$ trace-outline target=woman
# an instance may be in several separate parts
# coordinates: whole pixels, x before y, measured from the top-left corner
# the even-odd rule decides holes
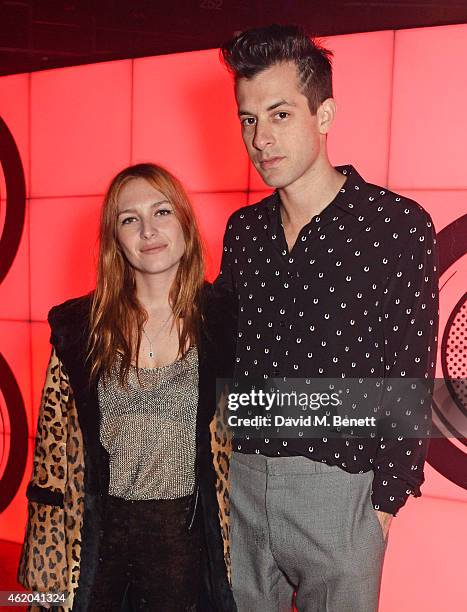
[[[101,216],[99,261],[96,288],[92,295],[68,301],[50,311],[52,352],[40,412],[32,480],[28,488],[29,520],[19,571],[19,581],[34,591],[68,593],[62,610],[119,610],[123,600],[133,609],[164,612],[236,610],[227,581],[218,517],[209,429],[215,406],[215,377],[228,375],[232,353],[232,338],[221,334],[226,327],[222,301],[205,282],[201,243],[192,207],[179,181],[160,166],[141,164],[125,169],[114,178],[105,198]]]

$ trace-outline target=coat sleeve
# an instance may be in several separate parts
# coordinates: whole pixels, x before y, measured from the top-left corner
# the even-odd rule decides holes
[[[70,396],[70,388],[67,376],[54,350],[49,361],[39,414],[33,462],[32,477],[27,489],[28,507],[28,519],[18,572],[18,581],[29,589],[42,592],[58,592],[62,593],[66,591],[68,574],[66,550],[64,497],[67,478],[67,406]]]

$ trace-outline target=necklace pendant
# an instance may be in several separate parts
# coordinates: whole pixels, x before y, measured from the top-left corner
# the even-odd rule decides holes
[[[154,355],[153,351],[149,351],[149,357],[152,358],[154,357]]]

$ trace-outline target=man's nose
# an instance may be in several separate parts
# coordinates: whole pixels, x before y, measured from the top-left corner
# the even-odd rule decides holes
[[[274,142],[274,140],[271,128],[267,123],[257,122],[254,136],[252,144],[256,149],[261,151]]]

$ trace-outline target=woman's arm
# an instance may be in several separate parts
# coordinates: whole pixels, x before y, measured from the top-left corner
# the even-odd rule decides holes
[[[32,477],[27,489],[28,505],[28,522],[18,572],[18,581],[26,587],[34,591],[62,593],[66,591],[68,580],[67,555],[66,556],[64,498],[67,476],[67,407],[70,396],[68,377],[53,349],[47,371],[40,409],[35,446]]]

